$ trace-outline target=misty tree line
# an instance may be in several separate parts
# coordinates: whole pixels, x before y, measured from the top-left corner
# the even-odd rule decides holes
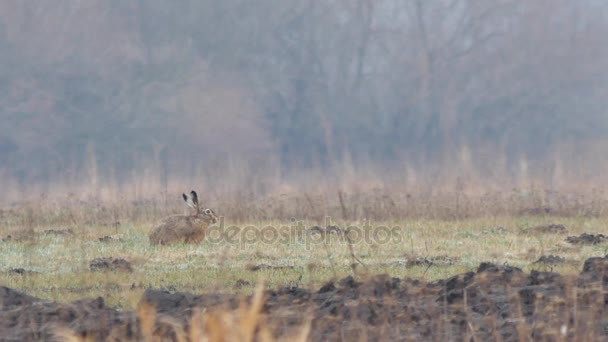
[[[166,173],[191,175],[201,168],[226,165],[236,160],[254,165],[277,165],[286,170],[329,167],[338,160],[391,166],[396,160],[421,168],[428,164],[449,167],[460,160],[464,149],[480,171],[496,165],[514,171],[522,158],[532,161],[551,160],[559,150],[563,158],[579,158],[584,147],[605,142],[608,137],[607,93],[608,77],[608,4],[595,0],[347,0],[187,0],[167,2],[163,0],[17,1],[0,2],[0,164],[4,178],[45,181],[56,177],[77,178],[92,166],[103,177],[127,178],[148,167],[160,166]]]

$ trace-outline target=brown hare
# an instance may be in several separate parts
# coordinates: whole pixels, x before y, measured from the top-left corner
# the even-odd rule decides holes
[[[153,229],[149,236],[150,244],[159,244],[163,245],[182,242],[187,243],[199,243],[204,239],[208,226],[217,222],[218,218],[212,210],[207,208],[202,209],[199,203],[196,191],[191,191],[190,196],[183,194],[183,198],[186,203],[194,212],[190,215],[183,215],[171,216],[164,219]]]

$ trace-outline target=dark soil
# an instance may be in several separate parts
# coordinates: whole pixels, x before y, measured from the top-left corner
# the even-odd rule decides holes
[[[542,255],[538,260],[533,263],[536,264],[543,264],[550,265],[563,264],[567,262],[568,261],[564,258],[559,256],[551,255]]]
[[[4,311],[9,310],[13,308],[28,305],[41,300],[12,289],[0,285],[0,308]]]
[[[457,257],[453,257],[445,255],[440,255],[438,256],[430,256],[426,257],[418,256],[406,256],[404,260],[400,260],[396,261],[377,264],[376,266],[394,267],[398,267],[400,266],[404,267],[427,266],[448,266],[452,265],[460,259]]]
[[[587,259],[581,274],[568,276],[550,272],[536,272],[526,273],[515,267],[484,262],[474,271],[433,282],[384,275],[347,277],[338,281],[328,283],[315,290],[297,287],[286,287],[266,291],[263,309],[268,324],[275,336],[287,336],[300,328],[307,318],[312,318],[311,340],[432,340],[477,341],[498,340],[509,341],[532,340],[589,340],[602,341],[608,339],[608,256]],[[17,340],[48,340],[53,328],[60,326],[75,329],[84,336],[90,336],[97,340],[110,337],[119,340],[140,338],[139,324],[133,312],[120,312],[105,306],[102,298],[88,299],[66,304],[44,301],[7,288],[0,288],[0,337]],[[237,308],[243,297],[214,293],[197,295],[189,293],[162,291],[147,289],[141,300],[155,307],[159,315],[168,319],[158,319],[156,333],[169,338],[176,335],[170,326],[161,325],[168,320],[181,323],[187,330],[187,323],[196,308],[231,310]]]
[[[12,268],[8,270],[7,273],[13,275],[26,275],[39,274],[39,272],[28,270],[21,268]]]
[[[572,244],[591,245],[595,245],[606,242],[608,240],[608,236],[606,236],[602,234],[597,234],[595,235],[593,234],[584,233],[578,236],[570,236],[566,238],[566,242],[568,242]]]
[[[108,257],[104,258],[97,258],[92,260],[89,264],[91,271],[101,271],[105,270],[114,271],[119,271],[132,272],[133,270],[131,264],[127,260],[123,259],[119,259]]]
[[[134,326],[135,321],[133,313],[121,313],[105,306],[103,298],[91,299],[85,299],[70,303],[60,303],[44,301],[7,288],[0,288],[0,301],[2,305],[0,311],[0,340],[5,341],[52,341],[55,330],[59,327],[69,328],[83,337],[88,336],[97,341],[105,340],[110,336],[112,328],[124,324],[128,325],[120,332],[120,336],[136,336],[137,332]]]
[[[244,287],[248,287],[252,286],[251,282],[242,279],[238,279],[235,283],[234,288],[235,288],[239,289]]]
[[[334,225],[330,225],[325,228],[318,226],[313,226],[306,230],[310,233],[318,233],[323,235],[327,234],[331,234],[344,235],[347,231],[338,226]]]
[[[59,236],[68,235],[74,235],[74,231],[70,228],[66,228],[68,229],[48,229],[43,231],[43,234],[48,235],[61,235]]]
[[[294,266],[288,265],[272,265],[263,263],[261,264],[256,264],[248,265],[247,264],[246,269],[250,271],[269,270],[277,270],[294,269]]]
[[[567,234],[568,232],[567,228],[564,225],[560,224],[542,224],[544,225],[540,225],[524,229],[523,232],[527,234]]]
[[[103,242],[120,242],[121,240],[122,239],[110,236],[103,236],[98,238],[98,241]]]

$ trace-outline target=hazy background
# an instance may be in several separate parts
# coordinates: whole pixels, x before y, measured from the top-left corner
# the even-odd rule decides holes
[[[0,2],[0,183],[0,200],[10,201],[34,194],[85,193],[92,196],[142,198],[161,193],[178,194],[193,187],[211,197],[226,193],[262,194],[355,187],[361,189],[378,187],[398,190],[452,188],[501,189],[535,186],[559,190],[606,187],[608,156],[608,3],[601,0],[196,0],[167,1],[163,0],[57,0],[51,1],[5,0]]]

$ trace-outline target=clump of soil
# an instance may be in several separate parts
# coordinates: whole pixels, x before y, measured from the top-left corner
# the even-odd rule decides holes
[[[252,286],[251,282],[242,279],[238,279],[235,283],[234,287],[238,289],[245,287],[247,287]]]
[[[278,270],[293,269],[294,267],[295,266],[285,265],[273,265],[262,263],[263,264],[258,264],[246,265],[246,269],[250,271],[256,271],[269,269],[274,270]]]
[[[104,258],[97,258],[92,260],[89,264],[91,271],[103,271],[107,270],[111,271],[115,271],[132,272],[133,270],[131,264],[126,260],[122,258],[118,259],[110,257]]]
[[[56,235],[61,236],[70,235],[74,235],[74,231],[70,228],[66,228],[68,229],[48,229],[43,231],[43,234],[46,235]]]
[[[457,257],[453,257],[446,255],[440,255],[436,256],[424,257],[418,256],[406,257],[406,260],[400,260],[392,262],[383,263],[378,266],[386,266],[390,267],[397,266],[409,267],[422,266],[448,266],[452,265],[460,259]]]
[[[0,286],[0,310],[9,310],[15,307],[29,305],[35,302],[40,301],[40,299],[30,296],[19,291],[8,288],[9,287]],[[0,336],[4,336],[2,333]]]
[[[120,242],[121,240],[121,239],[116,237],[110,236],[103,236],[98,238],[98,241],[107,243],[110,242]]]
[[[586,278],[590,279],[594,281],[603,281],[604,287],[608,286],[608,254],[604,257],[594,257],[590,258],[585,261],[581,275]]]
[[[70,329],[78,335],[91,340],[100,341],[109,339],[113,335],[121,336],[112,340],[130,340],[139,336],[141,341],[141,335],[136,329],[136,321],[133,313],[129,312],[125,313],[106,307],[103,298],[99,297],[95,299],[84,299],[69,303],[61,303],[46,301],[6,288],[0,288],[0,334],[2,340],[13,341],[46,341],[57,340],[56,332],[58,327]]]
[[[551,264],[549,265],[563,264],[567,262],[565,258],[559,256],[551,255],[543,255],[537,260],[532,264]]]
[[[13,275],[28,275],[39,274],[39,272],[28,270],[21,268],[12,268],[8,270],[7,273]]]
[[[540,225],[523,229],[523,233],[528,234],[564,234],[568,233],[568,231],[566,227],[562,224],[542,224],[544,225]]]
[[[565,241],[570,243],[573,244],[592,245],[596,245],[607,241],[608,240],[608,236],[606,236],[602,234],[592,234],[584,233],[578,236],[571,236],[567,237]]]
[[[324,228],[319,226],[313,226],[307,229],[308,234],[309,233],[317,233],[323,235],[330,234],[343,235],[347,233],[347,230],[335,225],[330,225]]]
[[[476,270],[433,282],[408,278],[397,278],[384,274],[372,276],[349,276],[338,281],[329,282],[315,290],[293,286],[264,291],[262,310],[265,323],[275,337],[293,336],[307,320],[311,320],[308,341],[357,340],[364,336],[368,340],[498,340],[509,341],[530,340],[556,340],[556,333],[566,330],[566,340],[608,339],[608,302],[602,299],[608,298],[608,256],[587,259],[580,275],[567,276],[552,272],[523,272],[520,268],[483,262]],[[0,287],[0,336],[13,340],[49,340],[52,328],[66,327],[96,340],[124,340],[141,339],[140,324],[132,311],[120,312],[104,306],[103,298],[89,299],[66,304],[42,301],[13,290]],[[243,301],[251,303],[252,297],[218,293],[196,294],[147,289],[139,302],[155,308],[157,315],[154,329],[156,336],[174,340],[178,330],[188,332],[193,314],[200,311],[237,310]]]
[[[424,260],[424,264],[427,264],[430,260],[430,264],[434,266],[449,266],[455,264],[460,258],[456,256],[443,255],[439,255],[437,256],[425,257]],[[419,258],[417,258],[415,263],[418,263]]]

